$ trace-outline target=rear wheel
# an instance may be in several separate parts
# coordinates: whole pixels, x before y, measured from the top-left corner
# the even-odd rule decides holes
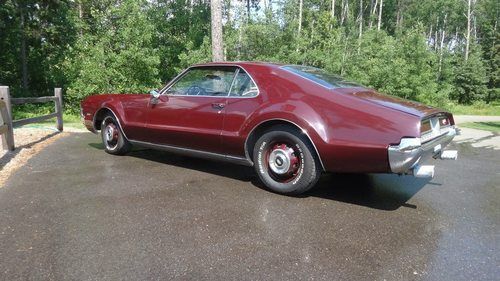
[[[253,156],[256,171],[261,181],[270,189],[276,192],[284,194],[299,194],[307,191],[315,185],[321,174],[321,170],[319,162],[309,141],[304,135],[299,133],[294,129],[288,126],[283,125],[274,127],[266,131],[257,141],[254,148]]]
[[[115,155],[122,155],[130,151],[132,145],[128,141],[124,136],[118,123],[113,115],[107,115],[103,120],[101,126],[101,135],[104,146],[106,152]]]

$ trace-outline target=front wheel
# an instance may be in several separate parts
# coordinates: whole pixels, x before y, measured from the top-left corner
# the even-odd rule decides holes
[[[270,189],[276,192],[284,194],[298,194],[303,193],[311,189],[317,182],[321,174],[321,170],[319,162],[314,152],[314,149],[306,137],[289,126],[278,126],[270,129],[263,134],[256,142],[253,153],[255,166],[256,171],[261,181]]]
[[[131,145],[125,137],[122,132],[118,122],[117,122],[113,116],[109,115],[103,119],[101,126],[101,135],[104,146],[106,152],[115,155],[122,155],[130,151]]]

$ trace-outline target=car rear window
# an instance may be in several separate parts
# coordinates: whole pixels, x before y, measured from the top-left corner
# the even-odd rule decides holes
[[[280,67],[291,72],[321,85],[327,88],[343,88],[360,87],[364,87],[357,83],[346,80],[340,76],[329,73],[322,69],[308,66],[294,65],[288,65]]]

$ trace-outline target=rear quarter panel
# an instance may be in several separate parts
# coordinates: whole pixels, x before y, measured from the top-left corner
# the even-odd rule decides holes
[[[387,149],[390,144],[397,144],[402,137],[417,137],[419,133],[420,118],[412,115],[378,105],[330,90],[279,68],[275,68],[267,71],[249,71],[258,84],[261,94],[259,107],[253,112],[248,112],[247,118],[243,121],[238,134],[242,139],[246,138],[253,128],[264,121],[274,119],[282,119],[292,121],[301,127],[310,137],[319,152],[325,170],[335,172],[389,172]],[[242,140],[233,137],[233,150],[240,146]]]

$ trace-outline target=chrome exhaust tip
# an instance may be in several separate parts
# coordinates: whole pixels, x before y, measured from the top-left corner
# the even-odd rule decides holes
[[[446,151],[442,151],[440,155],[440,158],[444,160],[457,160],[458,156],[458,151],[456,150],[444,150]]]
[[[418,165],[418,164],[411,170],[413,175],[414,176],[418,178],[433,178],[434,176],[434,168],[436,168],[432,165]]]

